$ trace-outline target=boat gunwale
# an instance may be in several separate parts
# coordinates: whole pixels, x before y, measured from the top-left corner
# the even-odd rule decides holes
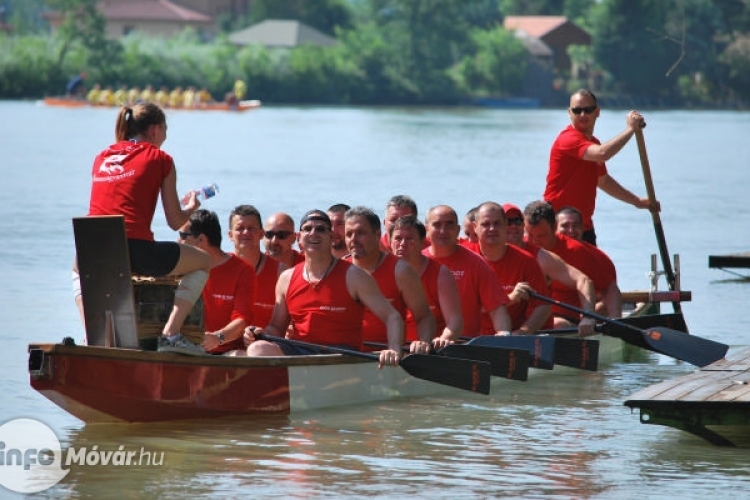
[[[257,357],[212,355],[200,356],[189,356],[172,353],[162,353],[155,351],[149,351],[96,346],[70,345],[51,343],[30,343],[27,351],[40,350],[49,355],[62,355],[66,356],[115,359],[125,361],[222,367],[227,368],[238,367],[255,368],[281,366],[303,366],[336,365],[360,363],[375,363],[375,361],[338,354],[325,354],[286,356],[269,356]]]

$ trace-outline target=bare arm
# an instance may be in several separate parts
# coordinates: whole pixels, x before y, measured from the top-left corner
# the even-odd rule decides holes
[[[595,144],[590,145],[583,156],[584,160],[602,163],[606,162],[619,152],[632,137],[636,129],[645,127],[645,121],[638,111],[630,111],[626,117],[627,128],[613,138],[599,145]]]
[[[492,322],[496,335],[508,335],[512,329],[512,323],[506,307],[502,305],[497,307],[488,313]]]
[[[648,198],[641,198],[636,195],[621,185],[621,184],[608,174],[604,174],[598,178],[598,187],[614,198],[642,209],[647,209],[651,207]]]
[[[604,292],[601,301],[605,309],[603,314],[611,318],[620,318],[622,315],[622,301],[621,292],[616,281],[613,280]]]
[[[276,284],[275,293],[275,302],[273,312],[269,323],[263,330],[270,335],[281,337],[285,337],[290,321],[289,313],[286,304],[285,298],[293,269],[288,269],[280,274]]]
[[[593,281],[586,275],[576,268],[568,264],[555,254],[543,249],[539,249],[537,256],[537,260],[546,276],[553,280],[557,281],[567,287],[577,290],[581,304],[582,309],[586,311],[595,311],[596,295]],[[579,333],[582,335],[590,335],[594,333],[594,329],[595,323],[593,319],[585,317],[579,322]]]
[[[526,320],[514,333],[521,334],[532,334],[541,328],[545,324],[551,313],[551,305],[540,305],[535,308]]]
[[[162,203],[167,223],[170,228],[176,231],[187,222],[191,214],[200,207],[200,201],[198,200],[195,192],[190,192],[185,199],[187,199],[185,209],[182,208],[177,192],[176,183],[177,176],[174,166],[170,172],[164,179],[161,186],[161,195]]]
[[[403,260],[399,260],[395,269],[396,281],[400,292],[406,305],[411,312],[416,322],[417,329],[418,341],[412,342],[411,349],[412,354],[416,352],[425,354],[429,353],[431,343],[436,334],[436,324],[434,316],[431,311],[419,275],[413,267]]]
[[[446,266],[441,266],[438,278],[438,297],[442,314],[446,325],[444,330],[440,333],[439,338],[444,341],[455,341],[459,339],[463,331],[463,319],[460,301],[460,296],[457,284],[454,276]]]
[[[359,301],[372,311],[387,326],[388,348],[380,351],[380,365],[398,365],[400,358],[401,348],[404,342],[404,321],[400,314],[382,294],[374,278],[367,272],[355,266],[350,266],[346,275],[346,282],[348,291],[354,299]]]

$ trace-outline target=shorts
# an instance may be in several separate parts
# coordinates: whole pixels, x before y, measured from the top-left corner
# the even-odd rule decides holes
[[[128,239],[129,254],[130,260],[131,272],[136,275],[160,277],[168,275],[175,269],[180,257],[180,247],[178,243],[174,242],[161,242],[133,239]]]

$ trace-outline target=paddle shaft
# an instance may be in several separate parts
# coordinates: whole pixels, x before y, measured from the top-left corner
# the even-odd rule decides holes
[[[661,258],[670,291],[676,289],[676,278],[672,266],[660,217],[648,158],[642,129],[636,129],[635,134],[648,197],[650,204],[650,210],[652,217]],[[679,301],[672,301],[673,308],[676,313],[681,313],[681,305]]]
[[[439,357],[416,354],[410,354],[400,359],[399,364],[406,372],[415,377],[437,383],[484,394],[489,394],[490,386],[490,363],[483,361],[469,360],[447,357]],[[256,334],[256,338],[273,342],[284,342],[315,351],[334,353],[376,361],[380,359],[378,355],[340,347],[322,345],[263,334]]]

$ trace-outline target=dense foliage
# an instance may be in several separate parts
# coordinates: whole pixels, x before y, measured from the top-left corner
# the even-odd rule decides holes
[[[248,83],[248,96],[270,102],[380,104],[454,103],[475,97],[523,95],[524,74],[532,58],[518,39],[501,27],[505,15],[564,15],[592,33],[592,47],[571,47],[574,73],[558,75],[562,93],[579,86],[589,86],[600,94],[682,106],[716,106],[750,101],[750,0],[256,0],[246,18],[219,20],[226,33],[267,18],[296,18],[338,38],[337,46],[325,48],[306,46],[288,50],[270,50],[259,46],[235,47],[222,35],[207,43],[190,29],[170,40],[153,40],[133,34],[116,41],[104,38],[104,20],[96,10],[97,0],[6,0],[5,22],[15,28],[8,34],[0,34],[0,98],[33,98],[61,93],[69,77],[86,70],[89,83],[97,82],[104,86],[202,86],[221,99],[237,77]],[[63,25],[51,36],[41,13],[50,10],[63,14]]]

